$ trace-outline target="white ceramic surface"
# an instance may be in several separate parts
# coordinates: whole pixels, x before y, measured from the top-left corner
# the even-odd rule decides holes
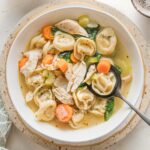
[[[11,48],[10,52],[8,56],[6,67],[7,67],[7,74],[6,78],[7,78],[8,89],[13,103],[16,109],[23,120],[32,130],[52,140],[57,143],[66,144],[70,144],[74,145],[78,144],[80,145],[94,143],[102,140],[112,134],[114,130],[118,128],[131,113],[131,111],[126,105],[107,122],[103,123],[103,124],[84,129],[64,131],[60,129],[54,127],[46,123],[40,123],[36,121],[32,112],[26,105],[19,86],[18,75],[18,61],[21,56],[21,50],[24,49],[27,43],[32,36],[44,25],[49,23],[52,24],[63,19],[68,18],[76,18],[82,14],[86,14],[90,17],[95,19],[98,23],[106,26],[110,26],[114,28],[117,35],[126,47],[130,56],[132,61],[133,73],[133,79],[130,91],[128,97],[134,106],[138,101],[140,97],[143,87],[144,73],[142,60],[137,46],[133,38],[123,25],[116,19],[109,14],[105,12],[98,12],[93,10],[89,8],[82,8],[78,7],[67,8],[67,7],[48,12],[39,16],[25,26],[18,35]]]

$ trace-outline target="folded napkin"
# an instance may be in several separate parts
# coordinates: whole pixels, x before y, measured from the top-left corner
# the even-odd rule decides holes
[[[12,124],[10,120],[9,119],[8,115],[4,108],[4,105],[2,101],[2,99],[0,96],[0,150],[7,150],[3,147],[5,147],[6,141],[9,131],[11,127],[11,123]]]

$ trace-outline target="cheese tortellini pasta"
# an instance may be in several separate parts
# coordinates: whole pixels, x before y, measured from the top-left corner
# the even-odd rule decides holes
[[[106,100],[105,99],[101,99],[97,97],[97,99],[95,103],[89,111],[91,113],[97,116],[98,117],[104,116],[106,105]]]
[[[113,54],[115,50],[117,42],[117,39],[115,34],[112,28],[105,28],[97,34],[96,39],[96,43],[98,52],[100,52],[102,54],[107,56]]]
[[[84,56],[88,55],[86,56],[91,56],[95,54],[96,52],[96,46],[94,41],[90,39],[82,37],[80,38],[76,41],[76,42],[74,46],[74,56],[79,60],[83,60]]]
[[[47,101],[53,99],[53,95],[51,89],[50,90],[48,86],[42,86],[44,85],[37,87],[34,92],[34,101],[37,106],[41,106],[39,105],[45,101]]]
[[[35,115],[38,120],[44,121],[48,121],[52,120],[55,116],[56,102],[53,100],[47,100],[49,101],[45,101],[41,103],[39,108],[37,112],[36,111]]]
[[[30,49],[37,48],[42,48],[45,43],[46,45],[46,41],[42,35],[42,34],[35,36],[31,41],[29,47]]]
[[[85,114],[85,112],[80,110],[74,110],[74,111],[71,121],[70,120],[69,124],[71,127],[76,129],[81,127],[82,126],[81,123],[83,121]]]
[[[38,73],[34,73],[30,75],[30,76],[26,78],[26,82],[27,86],[29,86],[36,87],[42,85],[44,83],[44,79],[42,75],[37,72]]]
[[[100,94],[101,95],[107,95],[111,93],[114,88],[114,87],[116,83],[116,79],[113,73],[111,72],[107,74],[101,73],[97,74],[99,73],[94,74],[94,76],[92,82],[92,87],[96,93]]]
[[[77,107],[81,110],[88,110],[91,106],[92,108],[92,104],[93,105],[95,101],[95,96],[86,88],[88,87],[84,87],[80,89],[79,89],[75,92],[73,94],[74,100],[76,104]]]
[[[54,46],[59,52],[68,51],[72,50],[74,46],[75,41],[73,37],[74,36],[69,35],[69,34],[58,31],[58,32],[55,33],[55,35],[53,43]]]

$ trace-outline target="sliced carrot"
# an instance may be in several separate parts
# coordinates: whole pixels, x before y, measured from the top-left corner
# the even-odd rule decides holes
[[[53,60],[54,57],[50,54],[49,54],[45,56],[42,61],[42,64],[47,65],[47,64],[51,64]]]
[[[111,65],[109,61],[105,60],[100,60],[97,66],[97,68],[98,72],[103,73],[108,73],[110,70]]]
[[[28,57],[23,57],[19,62],[19,68],[21,69],[25,64],[28,60]]]
[[[56,109],[56,116],[59,121],[65,123],[70,122],[68,121],[72,118],[73,112],[73,108],[70,106],[66,104],[59,104]]]
[[[60,59],[57,64],[58,67],[61,71],[65,73],[66,72],[68,68],[68,64],[64,59]]]
[[[52,26],[45,26],[42,30],[43,35],[45,39],[49,40],[53,40],[54,37],[52,33]]]
[[[78,61],[74,55],[73,52],[70,57],[70,58],[73,63],[77,63]]]

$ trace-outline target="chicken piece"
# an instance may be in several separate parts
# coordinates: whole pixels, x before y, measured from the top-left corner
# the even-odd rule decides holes
[[[73,72],[73,66],[74,65],[70,64],[68,66],[67,72],[66,70],[65,76],[68,81],[67,92],[69,92],[70,91],[74,81]]]
[[[42,51],[39,49],[35,49],[37,50],[32,50],[25,53],[24,54],[28,59],[28,60],[25,64],[20,70],[21,73],[26,77],[27,77],[36,69],[39,58],[40,60],[42,56]]]
[[[95,65],[91,65],[89,68],[85,78],[83,82],[87,82],[89,79],[90,81],[90,79],[92,76],[96,71],[96,66]]]
[[[67,92],[66,89],[65,89],[61,87],[55,87],[57,88],[52,88],[53,93],[58,100],[64,104],[66,104],[73,105],[74,103],[72,95]]]
[[[83,61],[81,62],[80,62],[74,65],[73,70],[73,74],[72,78],[74,79],[69,79],[74,81],[71,89],[71,92],[74,92],[79,86],[83,81],[86,73],[87,67],[86,69],[86,65]]]
[[[62,21],[57,23],[55,26],[61,30],[66,32],[72,34],[82,35],[88,37],[88,34],[84,28],[79,25],[76,21],[70,19],[66,19]]]
[[[65,89],[67,88],[68,81],[62,76],[58,76],[54,82],[54,86],[57,87],[61,87]]]

